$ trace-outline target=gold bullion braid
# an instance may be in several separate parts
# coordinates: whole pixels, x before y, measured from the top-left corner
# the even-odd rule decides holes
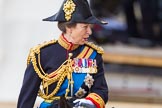
[[[102,47],[98,46],[91,42],[86,42],[85,44],[96,50],[99,54],[103,54],[104,53],[104,49]]]
[[[33,65],[33,67],[35,71],[42,80],[42,81],[41,85],[43,86],[42,90],[41,87],[38,92],[38,95],[43,98],[45,99],[49,99],[51,98],[57,93],[66,77],[68,76],[66,75],[72,74],[72,60],[69,58],[72,56],[69,56],[69,57],[58,69],[53,72],[55,76],[53,77],[51,77],[51,74],[47,74],[43,69],[40,62],[40,49],[51,44],[53,44],[57,42],[57,40],[52,40],[48,42],[44,42],[43,44],[40,44],[35,47],[31,48],[27,61],[27,63],[28,65],[31,61]],[[48,86],[53,83],[56,82],[57,82],[56,88],[51,92],[53,93],[47,94],[49,93],[48,90]],[[68,94],[69,90],[69,86],[66,91],[66,94]],[[72,77],[69,79],[68,79],[71,84],[71,79]]]
[[[32,56],[36,56],[33,54],[38,53],[36,54],[40,53],[40,49],[51,44],[53,44],[57,42],[57,40],[51,40],[47,42],[45,42],[42,44],[40,44],[30,49],[30,50],[27,60],[27,64],[28,66],[31,61]]]
[[[43,75],[37,65],[35,54],[33,54],[32,58],[31,56],[32,62],[34,69],[40,78],[46,80],[50,80],[45,73],[45,75]]]
[[[67,74],[67,72],[64,72],[60,78],[58,82],[56,87],[52,93],[48,95],[45,95],[43,91],[41,90],[39,90],[38,95],[44,99],[49,99],[53,97],[58,91],[60,88],[60,87],[64,80]]]
[[[57,93],[61,86],[64,80],[67,75],[72,73],[72,69],[71,64],[72,63],[70,58],[63,63],[68,63],[64,65],[59,66],[62,67],[64,67],[60,69],[61,75],[60,79],[59,77],[57,78],[53,77],[57,80],[59,80],[57,83],[57,85],[53,92],[49,94],[49,95],[44,93],[43,90],[40,89],[38,93],[39,96],[45,99],[50,99],[51,98]],[[68,94],[69,90],[69,86],[66,91],[66,94]],[[52,82],[54,81],[50,82],[47,84],[48,86],[52,83],[54,83]],[[70,80],[72,79],[67,79]],[[44,85],[43,86],[44,88]]]
[[[38,55],[38,64],[40,67],[41,72],[46,76],[48,75],[44,72],[44,71],[41,65],[40,60],[40,52]]]

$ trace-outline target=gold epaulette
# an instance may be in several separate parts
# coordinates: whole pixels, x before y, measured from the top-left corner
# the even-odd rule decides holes
[[[103,54],[104,53],[104,49],[103,48],[99,46],[94,44],[95,43],[89,42],[84,43],[88,46],[89,46],[94,49],[100,54]]]
[[[31,48],[27,59],[27,65],[30,63],[32,56],[36,55],[34,54],[39,54],[40,53],[40,49],[51,44],[57,43],[55,42],[58,40],[51,40],[49,41],[45,41],[44,43],[36,45],[35,47]]]

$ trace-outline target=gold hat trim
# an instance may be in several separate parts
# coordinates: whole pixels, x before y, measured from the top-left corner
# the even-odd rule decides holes
[[[72,0],[67,0],[64,4],[63,10],[64,10],[65,14],[65,18],[68,22],[71,18],[72,16],[72,14],[75,10],[76,5],[74,3]]]

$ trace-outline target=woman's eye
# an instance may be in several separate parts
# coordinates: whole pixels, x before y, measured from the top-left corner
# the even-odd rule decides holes
[[[87,26],[83,26],[83,28],[87,28]]]
[[[82,26],[82,28],[87,29],[88,27],[92,28],[91,27],[90,25],[86,25]]]

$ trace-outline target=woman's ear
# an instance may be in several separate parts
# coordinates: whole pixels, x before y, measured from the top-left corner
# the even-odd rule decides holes
[[[66,27],[67,34],[68,33],[72,34],[70,33],[72,33],[72,29],[68,27]]]

